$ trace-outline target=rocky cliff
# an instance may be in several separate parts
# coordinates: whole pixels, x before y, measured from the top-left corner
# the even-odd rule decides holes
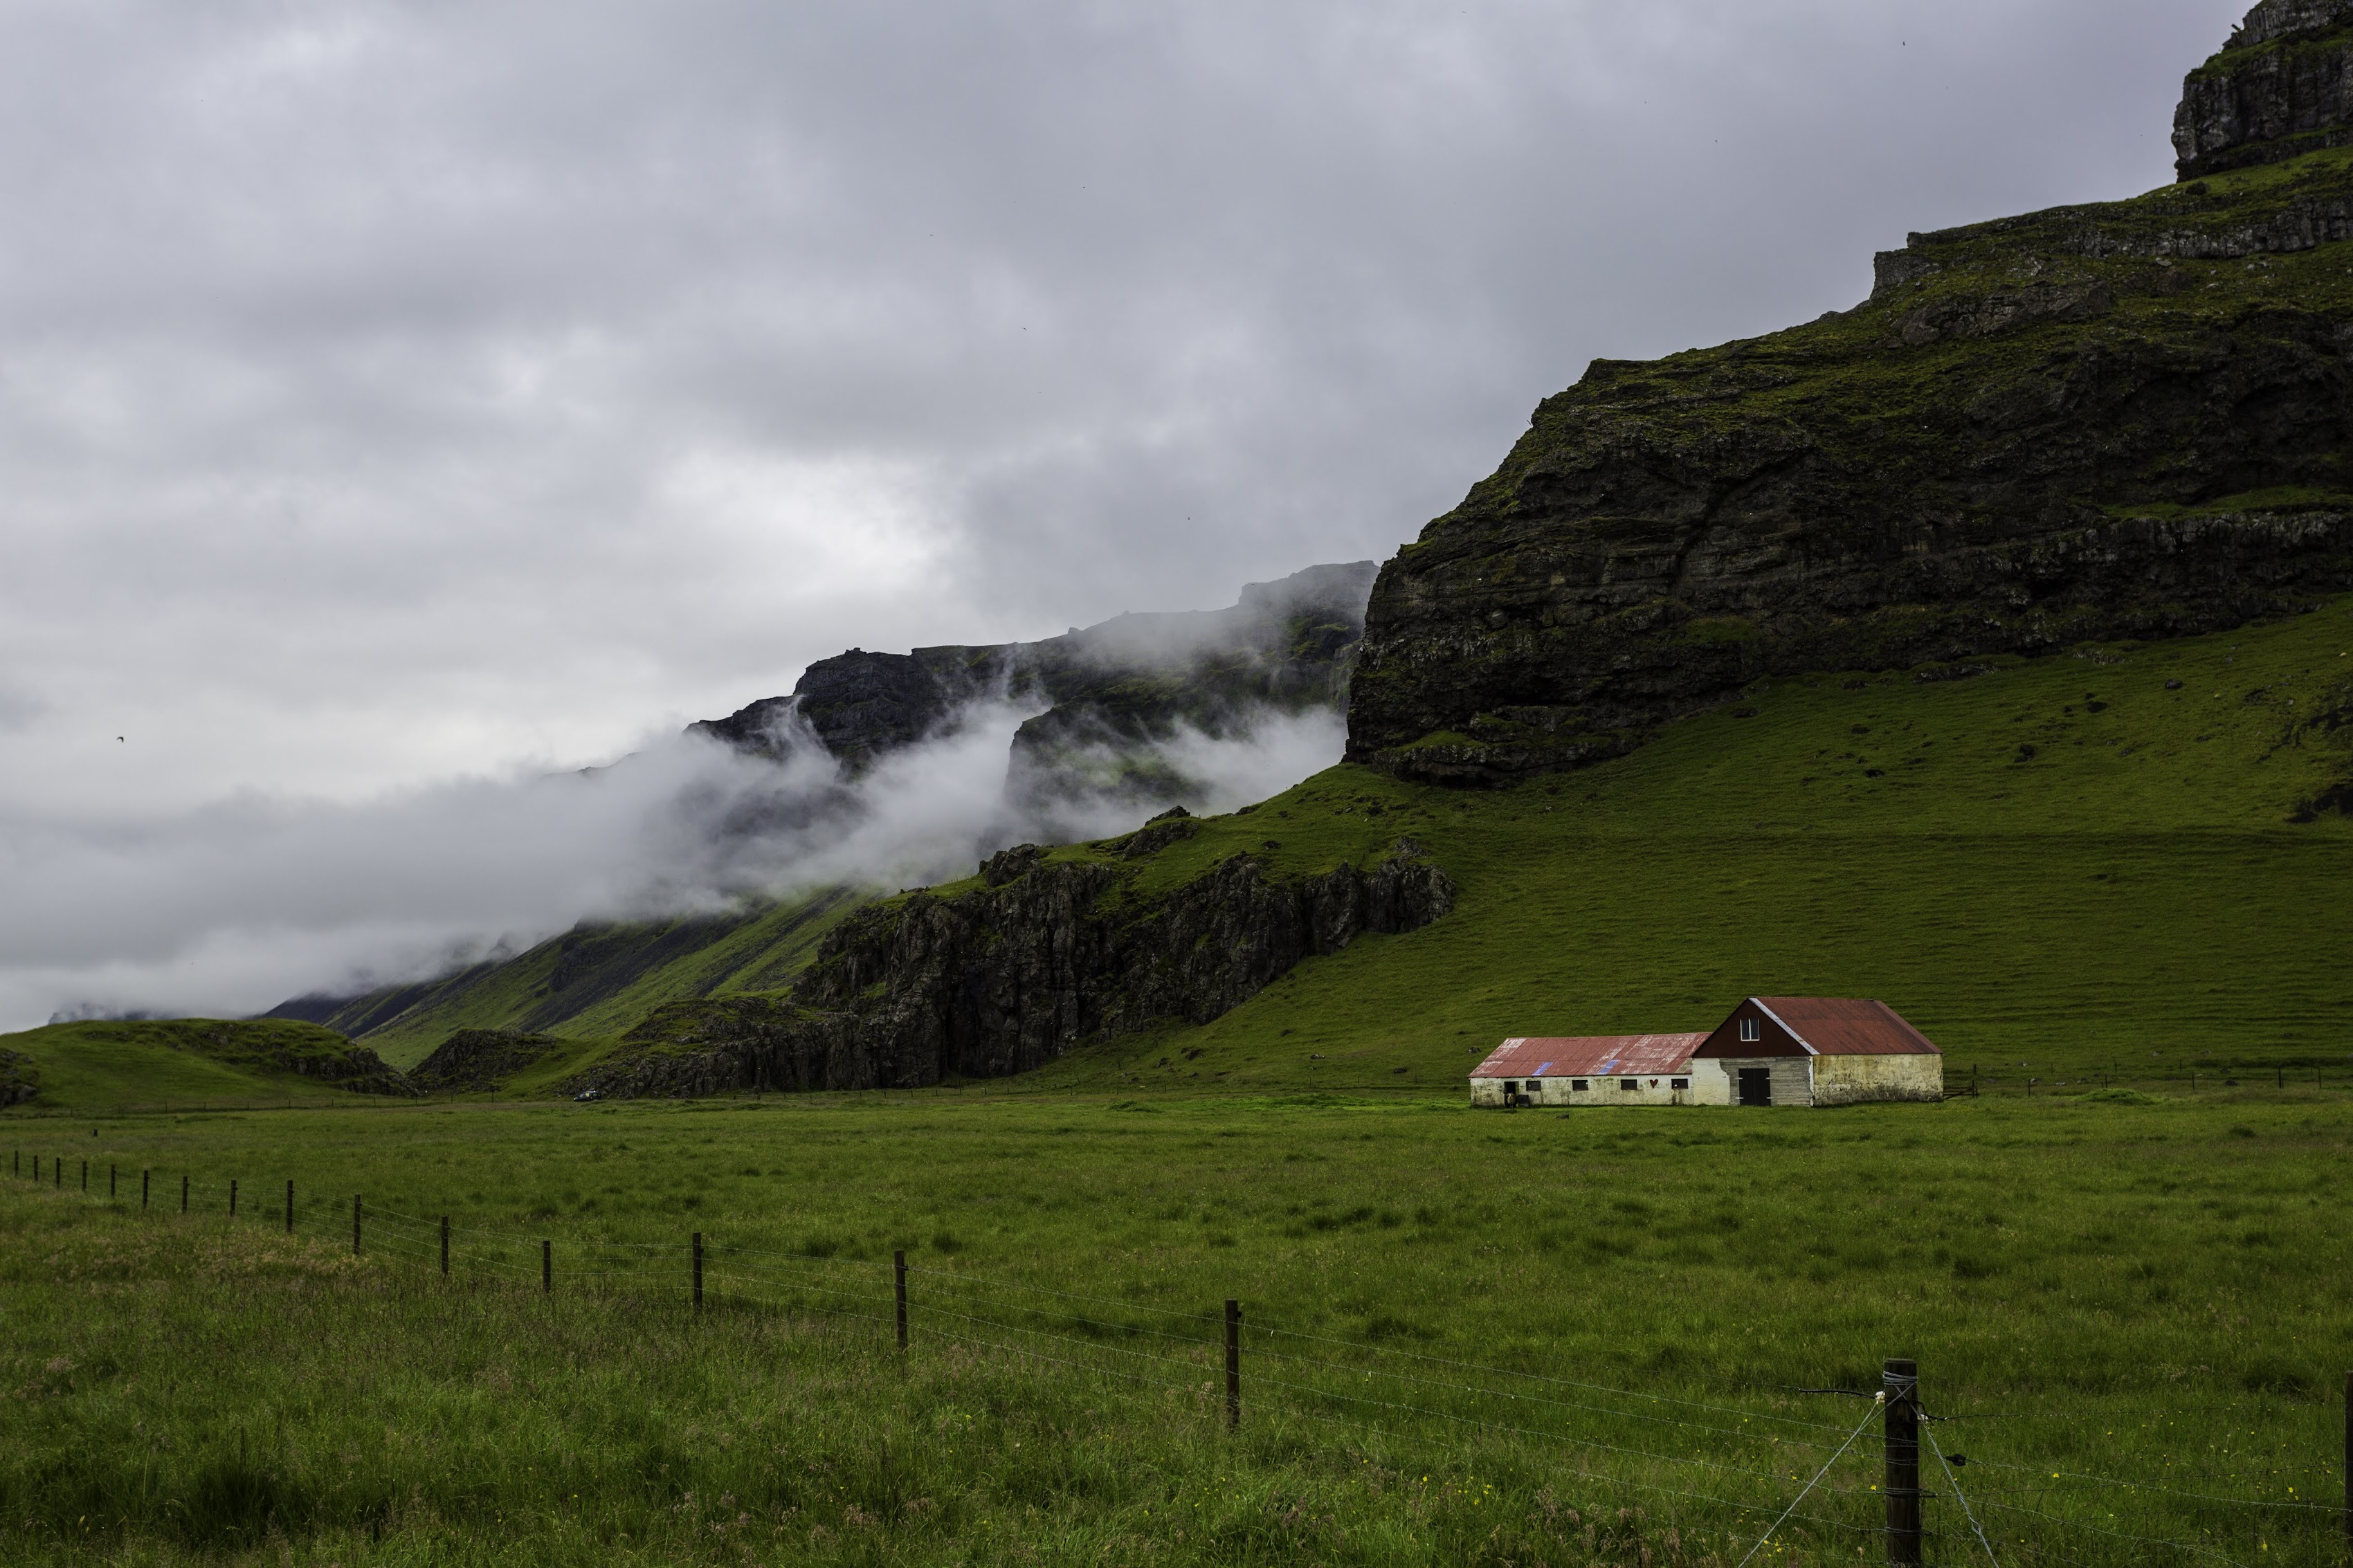
[[[810,665],[790,695],[768,698],[692,729],[754,754],[780,756],[793,744],[813,740],[856,773],[892,752],[939,733],[969,704],[994,697],[1029,704],[1040,710],[1018,731],[1009,759],[1008,789],[1016,805],[1035,810],[1064,796],[1109,795],[1140,806],[1201,804],[1186,780],[1125,754],[1187,726],[1210,735],[1226,734],[1265,710],[1344,704],[1376,563],[1314,566],[1276,582],[1247,585],[1237,605],[1220,611],[1129,615],[1037,643],[918,648],[905,655],[854,650]]]
[[[2266,0],[2253,10],[2222,50],[2188,77],[2173,130],[2178,172],[2183,180],[2261,163],[2275,163],[2353,141],[2353,0]]]
[[[2041,653],[2091,638],[2166,638],[2287,613],[2353,586],[2353,149],[2308,152],[2113,204],[2072,207],[1924,236],[1881,258],[1871,300],[1799,329],[1650,363],[1596,362],[1577,385],[1546,401],[1503,466],[1382,569],[1351,695],[1349,756],[1411,777],[1473,784],[1621,755],[1675,717],[1731,700],[1758,676],[1808,670],[1880,669],[1997,653]],[[2250,16],[2240,51],[2332,47],[2341,5],[2273,2]]]
[[[950,1076],[992,1078],[1036,1068],[1082,1045],[1166,1020],[1204,1023],[1239,1005],[1309,957],[1338,952],[1363,931],[1409,932],[1446,914],[1455,899],[1452,882],[1408,839],[1369,870],[1345,864],[1318,878],[1271,881],[1259,859],[1237,854],[1166,893],[1137,895],[1138,865],[1184,837],[1185,820],[1174,817],[1091,853],[1058,858],[1031,845],[992,857],[973,889],[920,893],[862,909],[833,931],[790,997],[752,996],[676,1003],[649,1016],[612,1056],[566,1087],[616,1096],[704,1094],[730,1089],[810,1089],[919,1087]]]

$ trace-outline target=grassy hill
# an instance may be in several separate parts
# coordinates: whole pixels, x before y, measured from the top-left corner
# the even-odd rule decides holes
[[[408,1091],[372,1052],[316,1024],[278,1019],[237,1021],[183,1019],[64,1023],[0,1037],[11,1070],[37,1091],[25,1108],[35,1111],[116,1112],[135,1109],[200,1106],[312,1105],[355,1101],[359,1096]]]
[[[788,985],[832,925],[863,900],[853,890],[833,889],[725,915],[681,917],[666,921],[581,925],[505,962],[482,963],[436,981],[394,987],[315,1007],[300,1001],[283,1009],[363,1040],[396,1066],[412,1068],[459,1029],[511,1029],[587,1041],[612,1038],[665,1003],[691,998],[776,990]]]
[[[1971,1070],[2079,1083],[2088,1072],[2151,1079],[2205,1070],[2353,1069],[2341,1026],[2353,1012],[2353,911],[2342,895],[2353,878],[2353,599],[2284,621],[2199,639],[2084,647],[2057,658],[1788,679],[1758,685],[1737,705],[1676,723],[1641,752],[1596,768],[1487,793],[1418,785],[1351,765],[1335,768],[1156,855],[1137,891],[1174,886],[1244,850],[1285,878],[1379,858],[1401,834],[1414,837],[1461,886],[1455,912],[1409,937],[1364,937],[1337,957],[1312,961],[1222,1019],[1106,1042],[1023,1080],[1034,1089],[1449,1088],[1501,1037],[1708,1028],[1747,994],[1863,994],[1888,1000],[1946,1048],[1951,1082]],[[460,1027],[517,1027],[581,1040],[582,1051],[514,1080],[509,1093],[543,1093],[654,1008],[678,998],[781,989],[859,897],[839,889],[733,917],[583,929],[436,984],[361,999],[329,1019],[408,1067]],[[43,1105],[149,1104],[259,1094],[249,1068],[161,1044],[162,1025],[73,1025],[6,1038],[39,1066]],[[265,1080],[269,1094],[341,1094],[283,1074]],[[1082,845],[1054,851],[1059,859],[1105,856]]]
[[[1744,994],[1862,994],[1885,998],[1942,1045],[1952,1066],[2064,1079],[2107,1068],[2147,1077],[2214,1067],[2353,1067],[2342,1027],[2353,1012],[2352,826],[2342,813],[2353,771],[2353,601],[2283,622],[2194,640],[2088,647],[2043,660],[1987,659],[1979,675],[1938,667],[1761,683],[1742,704],[1677,723],[1644,751],[1605,766],[1492,793],[1453,793],[1341,766],[1162,853],[1150,876],[1167,885],[1246,849],[1294,876],[1377,858],[1401,834],[1418,838],[1461,884],[1457,910],[1412,936],[1363,938],[1338,957],[1313,962],[1216,1023],[1084,1052],[1040,1074],[1038,1084],[1446,1085],[1503,1036],[1711,1028]]]

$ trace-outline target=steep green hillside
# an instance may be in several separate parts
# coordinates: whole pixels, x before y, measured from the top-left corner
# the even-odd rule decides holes
[[[1371,860],[1409,834],[1455,877],[1461,893],[1453,914],[1408,937],[1363,937],[1338,957],[1314,961],[1208,1026],[1113,1043],[1059,1063],[1034,1080],[1043,1089],[1081,1084],[1446,1086],[1504,1035],[1710,1028],[1743,994],[1865,994],[1886,998],[1941,1044],[1962,1079],[1970,1064],[2062,1077],[2106,1067],[2149,1076],[2187,1071],[2189,1063],[2352,1065],[2353,822],[2353,600],[2280,623],[2167,644],[2088,647],[2041,661],[1986,660],[1974,677],[1947,667],[1760,682],[1740,705],[1678,722],[1631,757],[1493,794],[1446,791],[1345,765],[1161,852],[1148,875],[1166,887],[1245,851],[1284,876]]]
[[[24,1109],[37,1111],[112,1112],[153,1107],[240,1106],[348,1102],[356,1095],[407,1096],[413,1091],[369,1049],[314,1024],[280,1019],[237,1021],[183,1019],[142,1021],[97,1021],[58,1024],[0,1037],[11,1070],[37,1090]]]
[[[826,931],[862,900],[858,892],[836,889],[724,916],[682,917],[666,921],[580,926],[503,963],[480,964],[438,981],[384,990],[312,1009],[301,1003],[302,1016],[365,1041],[396,1065],[412,1067],[460,1028],[513,1029],[584,1040],[617,1036],[662,1004],[681,999],[776,990],[789,984]]]

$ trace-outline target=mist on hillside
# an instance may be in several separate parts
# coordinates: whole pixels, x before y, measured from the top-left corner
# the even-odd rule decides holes
[[[298,994],[346,992],[438,973],[541,940],[578,921],[714,910],[747,899],[848,882],[892,889],[967,875],[985,851],[1019,841],[1070,841],[1126,831],[1160,808],[1121,791],[1107,752],[1102,789],[1082,788],[1025,809],[1005,791],[1011,737],[1036,708],[993,697],[964,707],[925,742],[883,757],[856,778],[786,720],[772,756],[755,756],[694,734],[658,736],[610,768],[457,783],[348,805],[255,796],[143,823],[0,816],[0,1028],[30,1027],[56,1016],[252,1014]],[[1186,727],[1115,759],[1124,766],[1181,774],[1200,809],[1221,812],[1272,794],[1338,760],[1345,734],[1340,715],[1323,710],[1249,713],[1214,737]]]

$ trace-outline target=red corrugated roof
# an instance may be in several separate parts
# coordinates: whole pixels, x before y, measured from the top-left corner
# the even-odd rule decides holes
[[[1768,1011],[1813,1052],[1822,1055],[1942,1054],[1936,1047],[1885,1004],[1875,1000],[1817,998],[1757,998],[1752,999]]]
[[[1524,1037],[1509,1039],[1472,1072],[1474,1079],[1524,1079],[1675,1073],[1686,1068],[1697,1047],[1710,1037],[1704,1033],[1593,1037]]]

